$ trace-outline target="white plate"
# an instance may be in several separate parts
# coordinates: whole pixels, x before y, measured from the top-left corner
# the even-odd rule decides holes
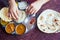
[[[55,19],[53,18],[58,18],[56,19],[60,21],[60,16],[59,12],[53,11],[55,10],[48,9],[44,11],[39,15],[39,17],[37,19],[37,25],[39,29],[40,30],[45,33],[55,33],[58,29],[59,31],[60,26],[58,25],[50,26],[56,23],[52,21]],[[42,18],[44,19],[40,20],[41,16],[44,16]],[[52,16],[48,16],[48,14],[52,14]],[[44,24],[43,25],[43,26],[40,25]],[[51,29],[53,28],[54,30]],[[49,28],[50,28],[50,29],[49,30]],[[54,29],[54,28],[55,28],[56,29]]]

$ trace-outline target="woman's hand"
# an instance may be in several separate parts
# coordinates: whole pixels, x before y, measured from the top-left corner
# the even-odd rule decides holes
[[[9,11],[8,15],[9,17],[14,19],[17,20],[18,18],[18,8],[16,3],[15,0],[10,0],[9,3]]]
[[[30,14],[37,13],[42,6],[44,4],[50,0],[38,0],[34,2],[26,8],[26,13]]]

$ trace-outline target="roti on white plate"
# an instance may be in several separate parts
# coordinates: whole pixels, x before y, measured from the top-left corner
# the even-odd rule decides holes
[[[39,17],[37,19],[37,25],[39,29],[40,30],[45,33],[55,33],[59,30],[60,32],[59,28],[60,30],[60,16],[59,12],[53,11],[55,10],[48,9],[44,11],[39,15]]]
[[[7,16],[8,12],[8,9],[9,8],[5,7],[1,9],[0,12],[0,18],[5,21],[9,22],[13,20]]]

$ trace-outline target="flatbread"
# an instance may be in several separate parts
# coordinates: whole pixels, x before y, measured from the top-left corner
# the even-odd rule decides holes
[[[26,15],[25,11],[21,11],[17,14],[19,15],[18,20],[14,20],[18,23],[20,23],[24,21],[26,17]]]
[[[12,19],[7,16],[8,12],[8,8],[6,7],[5,7],[1,9],[0,14],[0,18],[5,21],[8,22],[12,21]],[[23,21],[26,17],[26,15],[25,11],[21,11],[17,14],[19,15],[18,20],[14,20],[18,23],[19,23]]]
[[[37,19],[37,25],[40,30],[45,33],[56,33],[56,31],[60,29],[60,16],[59,12],[53,11],[55,10],[48,9],[44,11],[39,15],[39,17]]]
[[[5,7],[1,9],[0,14],[0,18],[5,21],[9,22],[13,20],[7,16],[8,12],[8,9],[9,8]]]

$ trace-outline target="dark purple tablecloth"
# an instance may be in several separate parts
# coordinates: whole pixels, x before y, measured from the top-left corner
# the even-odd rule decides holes
[[[40,31],[37,27],[36,25],[35,28],[26,34],[21,36],[17,35],[10,35],[5,33],[1,28],[1,25],[0,27],[0,40],[60,40],[60,33],[52,34],[47,34]],[[37,15],[43,11],[43,10],[48,9],[52,9],[57,11],[60,12],[60,0],[51,0],[51,1],[47,3],[44,5],[43,6],[37,14]]]

